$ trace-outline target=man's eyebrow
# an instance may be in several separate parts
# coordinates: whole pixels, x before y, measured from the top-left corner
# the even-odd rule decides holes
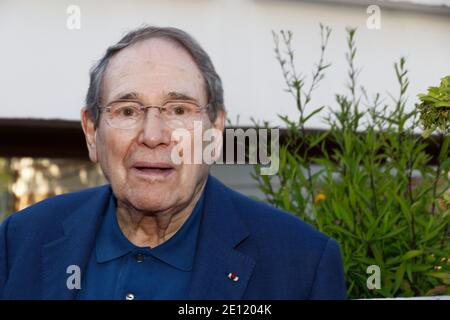
[[[169,91],[165,96],[165,100],[183,100],[195,102],[198,102],[198,100],[185,93],[174,91]],[[123,92],[125,93],[120,93],[113,98],[112,101],[123,100],[135,100],[142,101],[142,95],[136,92]]]
[[[167,97],[170,99],[179,100],[187,100],[197,102],[197,99],[194,98],[184,93],[172,91],[167,93]]]
[[[116,96],[113,100],[141,100],[141,96],[139,93],[133,92],[128,92],[124,93],[121,93]]]

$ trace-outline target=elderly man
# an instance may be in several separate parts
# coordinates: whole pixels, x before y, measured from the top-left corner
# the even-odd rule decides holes
[[[202,124],[202,130],[213,129],[223,132],[225,116],[222,85],[209,57],[194,39],[183,31],[173,28],[144,27],[129,33],[115,45],[111,47],[91,71],[85,109],[81,111],[82,124],[91,160],[100,165],[109,185],[55,197],[36,204],[6,219],[0,228],[0,297],[4,299],[312,299],[345,299],[345,284],[340,254],[337,243],[291,215],[232,191],[209,175],[209,165],[205,163],[173,162],[173,151],[179,141],[173,138],[173,130],[193,131],[195,121]]]

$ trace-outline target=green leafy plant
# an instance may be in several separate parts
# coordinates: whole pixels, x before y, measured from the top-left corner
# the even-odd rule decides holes
[[[429,87],[427,94],[420,94],[418,95],[421,101],[418,107],[420,111],[420,120],[421,120],[425,130],[423,134],[427,137],[437,129],[442,133],[447,135],[450,134],[450,76],[447,76],[441,79],[440,87]]]
[[[12,182],[12,176],[9,167],[9,161],[8,159],[0,158],[0,192],[6,192],[8,189],[9,184]]]
[[[0,158],[0,224],[4,217],[13,211],[13,198],[10,193],[11,189],[11,184],[13,180],[13,175],[10,168],[10,159]]]
[[[450,255],[449,236],[450,211],[444,200],[449,186],[448,174],[450,167],[448,136],[438,140],[440,152],[435,166],[430,165],[433,156],[427,152],[427,143],[414,132],[419,125],[419,113],[417,108],[408,112],[406,94],[409,84],[405,58],[394,64],[395,74],[399,84],[399,93],[388,103],[378,94],[370,97],[365,88],[358,86],[358,76],[360,69],[356,67],[355,61],[357,50],[355,42],[356,29],[347,29],[348,94],[335,94],[337,107],[329,109],[328,117],[322,116],[330,128],[324,133],[308,134],[307,129],[312,117],[321,115],[325,106],[314,107],[312,103],[313,92],[324,76],[324,72],[330,65],[325,62],[325,53],[331,29],[321,25],[321,38],[320,57],[309,81],[296,71],[292,46],[292,33],[288,31],[274,32],[275,53],[283,74],[288,91],[292,96],[299,114],[296,120],[280,114],[287,129],[286,138],[279,151],[279,170],[276,176],[265,176],[260,174],[260,167],[256,166],[252,175],[265,195],[265,200],[277,207],[291,212],[337,240],[341,247],[349,298],[416,296],[449,293],[450,275],[449,259]],[[372,265],[380,266],[381,273],[381,289],[369,289],[367,285],[367,268]],[[321,149],[320,155],[313,156],[312,149]],[[331,143],[333,148],[326,147]]]

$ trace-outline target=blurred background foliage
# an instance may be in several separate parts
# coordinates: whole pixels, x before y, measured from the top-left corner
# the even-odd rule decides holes
[[[312,99],[314,90],[320,83],[330,65],[324,59],[331,28],[320,25],[321,39],[320,55],[309,79],[297,72],[292,45],[293,34],[289,31],[274,32],[275,54],[280,66],[286,85],[286,90],[292,97],[299,116],[295,120],[279,114],[288,129],[287,143],[280,146],[279,172],[274,176],[260,175],[261,166],[256,166],[253,175],[265,197],[266,201],[275,206],[291,212],[338,241],[340,245],[344,263],[349,298],[402,297],[449,294],[450,276],[450,255],[449,236],[450,208],[448,201],[450,159],[449,154],[449,136],[443,131],[432,137],[440,150],[436,165],[430,165],[431,156],[426,150],[426,144],[419,133],[421,121],[420,110],[434,102],[436,108],[443,108],[439,101],[448,101],[448,82],[444,82],[444,97],[433,88],[427,97],[421,96],[422,105],[407,109],[408,72],[404,57],[394,64],[394,72],[399,84],[398,93],[387,100],[380,94],[369,95],[368,91],[357,83],[360,70],[356,65],[357,48],[355,40],[356,29],[347,28],[347,34],[348,92],[335,94],[335,105],[329,108],[324,120],[330,129],[320,134],[307,134],[306,129],[311,118],[323,114],[326,106],[314,106]],[[381,289],[369,289],[367,283],[369,275],[367,268],[372,265],[380,266],[381,273]],[[317,157],[311,156],[311,149],[318,146],[322,147],[322,155]],[[336,147],[330,150],[325,147],[325,140],[332,140]],[[425,120],[425,128],[430,135],[434,126]],[[436,126],[440,127],[442,123],[437,121]]]
[[[10,157],[8,158],[0,158],[0,223],[8,215],[49,197],[90,187],[106,183],[99,167],[88,160],[90,159],[64,158],[43,158],[21,157]]]

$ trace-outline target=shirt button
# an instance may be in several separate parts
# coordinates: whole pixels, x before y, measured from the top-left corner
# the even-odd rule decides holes
[[[139,254],[136,254],[135,258],[138,263],[142,263],[144,261],[145,257],[145,255],[141,253],[137,253]]]
[[[134,300],[135,299],[135,295],[132,293],[128,293],[125,298],[127,300]]]

